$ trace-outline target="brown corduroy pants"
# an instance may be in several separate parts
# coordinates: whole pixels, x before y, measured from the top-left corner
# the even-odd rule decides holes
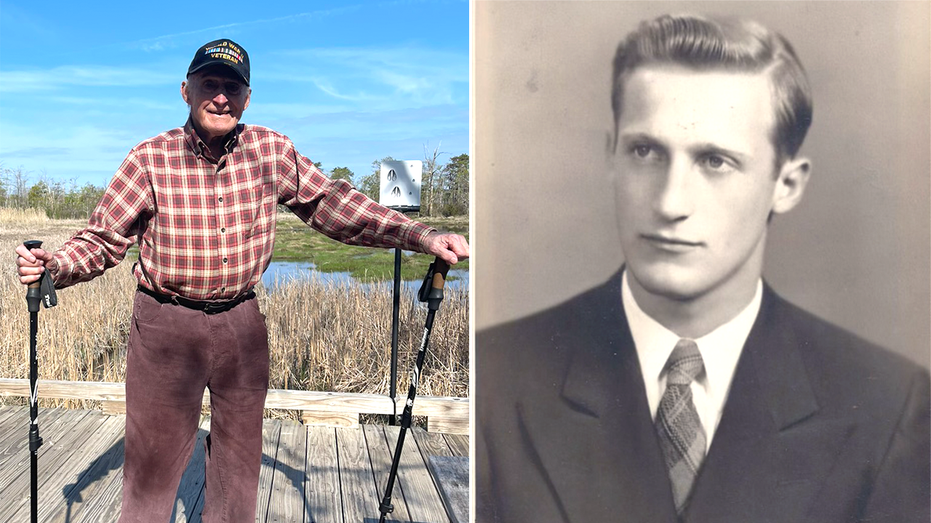
[[[254,521],[262,443],[262,417],[268,382],[269,362],[266,324],[255,299],[248,300],[225,312],[210,315],[177,305],[160,303],[150,296],[136,292],[127,356],[125,453],[121,523],[168,522],[173,509],[180,480],[190,458],[196,438],[204,388],[210,389],[211,411],[210,434],[207,439],[205,500],[202,519],[205,523]]]

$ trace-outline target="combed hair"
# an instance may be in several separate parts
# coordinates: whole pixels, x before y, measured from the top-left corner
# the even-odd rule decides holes
[[[741,72],[766,72],[770,77],[776,110],[776,124],[771,138],[776,149],[778,162],[795,157],[803,142],[812,121],[812,98],[807,76],[790,43],[782,36],[755,22],[743,20],[712,19],[694,15],[665,15],[650,21],[645,21],[618,46],[613,65],[612,109],[614,113],[615,136],[621,115],[625,81],[638,66],[651,63],[668,63],[680,65],[698,70],[731,70]]]

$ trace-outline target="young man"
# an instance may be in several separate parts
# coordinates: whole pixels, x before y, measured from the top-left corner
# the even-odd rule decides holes
[[[709,522],[929,522],[929,412],[928,371],[788,304],[761,280],[766,235],[772,215],[788,212],[800,201],[810,174],[810,161],[797,155],[812,117],[811,95],[804,69],[786,40],[753,22],[713,20],[696,16],[665,16],[643,24],[619,46],[614,62],[612,102],[615,127],[609,149],[615,183],[620,241],[627,264],[604,285],[546,311],[479,333],[476,339],[476,472],[478,522],[556,521]]]
[[[253,291],[272,255],[277,204],[285,204],[312,227],[335,239],[349,244],[401,248],[433,254],[452,264],[470,255],[468,243],[460,235],[442,234],[369,200],[345,181],[328,179],[284,136],[266,128],[238,123],[250,100],[250,61],[244,48],[226,38],[206,44],[196,52],[180,91],[191,112],[185,127],[168,131],[135,146],[116,173],[88,225],[54,253],[17,247],[19,275],[25,285],[47,270],[59,288],[94,278],[121,261],[132,243],[138,243],[141,255],[133,271],[139,283],[128,347],[126,390],[127,410],[121,523],[169,520],[179,481],[192,452],[204,387],[211,390],[211,432],[207,440],[205,522],[254,521],[262,440],[262,416],[268,381],[267,330]]]

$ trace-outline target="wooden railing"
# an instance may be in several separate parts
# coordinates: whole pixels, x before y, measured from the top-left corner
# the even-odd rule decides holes
[[[359,426],[359,414],[401,414],[407,395],[396,398],[396,411],[386,395],[269,389],[265,407],[271,409],[300,410],[302,422],[310,424],[347,427]],[[38,385],[38,398],[100,401],[103,411],[110,414],[125,414],[125,387],[124,383],[39,380]],[[413,415],[427,417],[427,431],[467,435],[469,426],[469,403],[467,398],[419,396],[415,399]],[[28,380],[20,379],[0,378],[0,396],[29,397]],[[205,391],[203,403],[209,406],[209,392]]]

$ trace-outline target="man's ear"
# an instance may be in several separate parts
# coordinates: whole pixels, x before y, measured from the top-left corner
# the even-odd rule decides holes
[[[182,98],[185,102],[186,104],[190,105],[190,103],[188,97],[187,87],[188,87],[187,81],[182,81],[181,84],[180,91]]]
[[[810,177],[811,163],[809,159],[803,157],[784,162],[779,173],[774,190],[772,213],[784,213],[790,211],[800,202]]]
[[[252,92],[251,88],[248,88],[245,100],[243,106],[243,111],[248,108],[251,98],[251,92]]]

